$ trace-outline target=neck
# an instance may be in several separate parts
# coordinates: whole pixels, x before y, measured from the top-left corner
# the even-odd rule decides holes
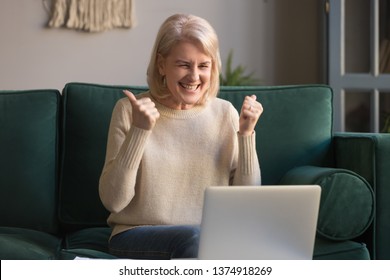
[[[187,104],[183,102],[176,102],[170,98],[165,98],[163,99],[158,99],[157,101],[164,106],[174,110],[188,110],[193,108],[199,104]]]

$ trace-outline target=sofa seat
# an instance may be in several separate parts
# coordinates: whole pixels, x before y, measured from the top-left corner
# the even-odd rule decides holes
[[[79,249],[81,248],[90,250],[94,250],[106,253],[108,253],[108,241],[111,233],[111,229],[107,227],[90,227],[92,228],[87,228],[69,233],[64,237],[63,244],[64,249],[71,250]]]
[[[43,260],[58,259],[61,246],[61,239],[57,237],[47,233],[39,231],[21,228],[9,227],[0,227],[0,259],[25,260]]]
[[[108,249],[108,241],[112,230],[108,227],[92,227],[74,231],[67,234],[64,238],[63,243],[63,247],[60,254],[60,259],[75,259],[76,257],[87,258],[112,259],[117,258],[109,254]]]
[[[337,242],[328,240],[323,238],[317,237],[315,241],[315,245],[313,257],[314,260],[371,260],[369,249],[368,251],[366,244],[358,242],[350,241],[343,241]]]

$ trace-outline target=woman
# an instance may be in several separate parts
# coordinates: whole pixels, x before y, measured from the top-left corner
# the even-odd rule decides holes
[[[108,138],[106,160],[100,180],[99,191],[102,202],[111,213],[107,221],[113,229],[109,244],[110,252],[118,257],[158,259],[181,258],[195,258],[197,253],[204,189],[212,185],[260,185],[261,181],[259,165],[256,152],[254,128],[263,110],[255,96],[247,96],[244,100],[240,116],[231,103],[216,97],[219,87],[220,59],[217,34],[206,20],[192,15],[177,14],[170,17],[160,27],[152,53],[147,75],[150,90],[135,97],[130,91],[124,91],[126,97],[118,101],[113,111]]]

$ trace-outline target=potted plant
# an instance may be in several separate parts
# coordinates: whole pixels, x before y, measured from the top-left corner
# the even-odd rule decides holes
[[[240,65],[239,65],[233,69],[232,63],[233,57],[233,51],[231,50],[228,55],[228,59],[227,57],[225,72],[220,74],[220,85],[223,86],[248,86],[259,85],[261,84],[260,80],[257,79],[253,77],[254,73],[255,72],[252,72],[248,74],[244,73],[246,72],[246,68],[244,66]]]

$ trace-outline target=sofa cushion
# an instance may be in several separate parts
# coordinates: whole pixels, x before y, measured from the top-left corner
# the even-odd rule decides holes
[[[290,170],[282,179],[280,184],[315,184],[320,185],[322,189],[317,229],[319,235],[332,240],[346,240],[355,238],[365,232],[372,222],[374,213],[374,197],[372,189],[365,179],[351,171],[342,169],[310,166],[302,166]]]
[[[19,227],[28,228],[53,233],[57,232],[57,170],[58,128],[60,93],[56,90],[28,90],[24,91],[0,91],[0,168],[1,172],[0,181],[0,226]]]
[[[326,166],[330,164],[330,148],[332,136],[332,91],[328,86],[314,85],[304,86],[283,86],[261,87],[221,87],[219,97],[229,100],[239,112],[245,96],[255,94],[258,101],[262,103],[264,111],[256,127],[256,142],[262,174],[262,184],[267,185],[277,184],[286,172],[297,166],[307,165]]]
[[[370,254],[365,244],[357,242],[351,241],[330,241],[330,240],[317,237],[315,241],[315,244],[313,258],[315,260],[370,260]]]
[[[61,239],[47,233],[28,229],[4,227],[0,227],[0,259],[5,260],[40,260],[57,259],[60,251]]]
[[[72,250],[75,249],[85,249],[94,250],[102,252],[108,253],[108,244],[111,233],[111,228],[105,227],[90,227],[92,228],[87,228],[73,232],[69,233],[64,237],[63,244],[64,249]]]
[[[140,87],[134,87],[130,88],[77,83],[70,83],[65,86],[63,94],[62,154],[61,162],[59,216],[61,224],[65,229],[70,230],[87,227],[105,226],[108,213],[101,203],[98,192],[98,185],[101,172],[104,164],[107,138],[112,111],[118,99],[124,97],[122,90],[126,88],[136,93],[147,89]]]

